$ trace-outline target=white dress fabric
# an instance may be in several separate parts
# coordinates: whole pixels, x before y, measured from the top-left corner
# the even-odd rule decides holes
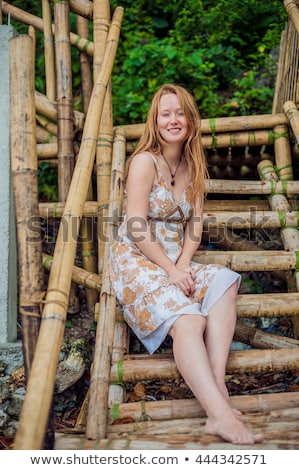
[[[110,251],[110,277],[118,301],[122,306],[126,322],[146,348],[150,354],[154,353],[164,340],[174,322],[180,315],[195,314],[207,316],[211,308],[234,282],[240,283],[240,274],[220,265],[212,264],[207,265],[191,262],[195,275],[195,292],[192,296],[188,297],[177,287],[169,281],[167,273],[161,268],[148,259],[128,236],[125,217],[118,231],[118,239],[113,242]],[[155,163],[158,179],[157,183],[153,186],[149,197],[148,222],[155,237],[160,243],[171,260],[175,263],[179,257],[183,246],[185,224],[191,216],[192,208],[190,202],[189,185],[185,188],[180,201],[176,202],[173,193],[159,170],[155,157],[151,155]]]

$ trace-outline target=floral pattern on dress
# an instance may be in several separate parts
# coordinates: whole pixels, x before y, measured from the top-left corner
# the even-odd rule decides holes
[[[122,305],[125,319],[138,338],[142,341],[150,334],[152,339],[156,332],[165,321],[169,326],[182,314],[197,314],[205,315],[209,313],[201,310],[201,303],[218,270],[224,269],[223,265],[191,263],[195,273],[195,294],[188,298],[180,289],[170,282],[166,272],[147,258],[128,236],[125,217],[118,231],[118,238],[110,247],[110,277],[118,302]],[[186,187],[178,204],[166,182],[160,172],[156,161],[153,156],[157,168],[158,180],[153,186],[149,196],[148,219],[152,231],[170,259],[175,263],[181,254],[184,241],[184,223],[179,221],[183,215],[186,222],[191,217],[192,209],[190,202],[190,185]],[[161,339],[160,337],[154,348],[160,347]]]

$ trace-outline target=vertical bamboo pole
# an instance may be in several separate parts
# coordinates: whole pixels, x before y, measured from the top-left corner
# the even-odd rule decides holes
[[[106,89],[112,70],[118,43],[120,27],[123,15],[123,8],[117,7],[114,12],[103,62],[98,77],[94,86],[84,128],[82,142],[57,237],[41,326],[25,398],[21,412],[13,449],[25,450],[40,449],[49,412],[61,346],[63,337],[65,320],[73,266],[76,250],[79,222],[82,215],[94,162],[96,143]]]
[[[55,37],[56,70],[57,86],[57,113],[58,135],[58,164],[59,200],[64,202],[66,200],[73,172],[74,166],[73,135],[73,114],[72,79],[71,56],[70,44],[69,5],[68,0],[56,0],[54,7]]]
[[[33,41],[31,37],[22,35],[11,39],[10,46],[10,89],[11,99],[11,144],[12,174],[17,223],[18,259],[19,311],[22,328],[22,338],[26,386],[29,380],[39,332],[41,317],[41,303],[44,295],[45,283],[42,259],[42,241],[38,223],[39,219],[38,190],[38,163],[36,149],[36,129],[34,90],[34,60]],[[54,434],[53,425],[50,415],[43,443],[43,449],[53,449]]]
[[[24,361],[26,378],[28,378],[39,330],[40,320],[40,307],[43,293],[45,288],[42,261],[41,236],[36,224],[39,218],[37,172],[37,160],[35,134],[34,75],[34,62],[32,50],[32,39],[28,36],[22,35],[11,39],[10,43],[11,107],[11,149],[13,184],[17,223],[18,255],[19,290],[19,308],[23,330]]]
[[[90,395],[88,411],[88,417],[86,433],[87,438],[94,439],[100,439],[106,437],[108,402],[109,383],[111,364],[111,357],[113,345],[115,321],[116,300],[110,280],[108,263],[110,246],[115,238],[121,212],[123,193],[123,188],[125,165],[125,138],[122,130],[117,130],[115,136],[115,140],[113,151],[110,198],[108,210],[107,221],[105,225],[104,235],[107,240],[105,246],[102,281],[102,288],[100,298],[100,308],[97,327],[95,357],[93,365],[90,386]]]
[[[71,57],[69,13],[70,15],[69,0],[56,0],[54,6],[55,38],[56,67],[57,85],[57,113],[58,135],[58,195],[59,201],[65,201],[68,193],[74,167],[73,129],[74,119],[73,115],[72,76]],[[79,303],[75,293],[75,284],[72,282],[69,298],[69,302],[68,313],[77,313],[79,309]]]
[[[83,218],[80,229],[81,231],[81,253],[83,266],[87,271],[95,273],[97,272],[97,262],[94,239],[93,218]],[[90,58],[85,52],[80,52],[81,85],[84,114],[87,112],[91,94],[92,92],[92,86],[93,82]],[[80,36],[88,38],[89,32],[89,24],[88,20],[80,16],[76,16],[77,26],[77,31]],[[92,289],[86,288],[85,290],[87,307],[90,312],[94,312],[94,307],[98,299],[98,295],[96,291]],[[87,200],[93,200],[93,190],[92,181],[90,181],[87,196]]]
[[[56,98],[56,90],[55,67],[55,63],[54,46],[52,24],[52,17],[51,8],[49,0],[42,0],[42,14],[43,18],[44,40],[45,67],[46,87],[46,95],[48,99],[54,102]]]
[[[111,80],[108,85],[104,106],[103,114],[100,126],[99,135],[97,146],[96,159],[97,181],[98,221],[98,271],[101,272],[103,265],[104,243],[101,235],[103,231],[103,227],[104,221],[107,215],[110,185],[113,133],[112,104],[111,89]],[[110,8],[110,2],[107,0],[99,0],[94,3],[93,15],[94,33],[94,73],[96,74],[100,66],[103,59],[111,17]]]

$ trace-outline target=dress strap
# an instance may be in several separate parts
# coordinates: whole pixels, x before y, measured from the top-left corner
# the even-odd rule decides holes
[[[162,176],[160,171],[156,157],[150,152],[147,152],[151,157],[154,163],[156,170],[157,173],[160,178]]]

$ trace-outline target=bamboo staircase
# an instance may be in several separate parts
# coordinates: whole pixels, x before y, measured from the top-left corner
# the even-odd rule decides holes
[[[55,2],[57,39],[67,36],[80,51],[94,56],[95,72],[93,91],[89,91],[85,113],[74,112],[72,118],[76,131],[82,131],[82,138],[73,171],[68,166],[70,161],[63,162],[63,153],[67,153],[58,138],[57,121],[69,120],[66,108],[70,105],[62,100],[54,104],[52,88],[45,96],[32,90],[32,74],[27,91],[37,115],[37,124],[29,129],[21,104],[24,90],[15,90],[15,120],[14,135],[26,136],[36,131],[36,141],[27,152],[41,160],[57,159],[61,173],[70,180],[58,203],[50,205],[32,202],[31,207],[41,215],[60,217],[61,221],[53,258],[49,266],[50,276],[46,294],[42,301],[43,310],[35,345],[30,344],[27,366],[29,373],[26,395],[15,441],[15,449],[40,449],[47,426],[53,397],[53,387],[73,281],[83,285],[92,293],[97,292],[96,313],[97,329],[89,390],[73,432],[55,434],[55,449],[229,449],[237,447],[204,433],[205,415],[195,399],[148,401],[144,396],[139,402],[125,403],[127,385],[158,380],[172,381],[181,379],[170,351],[152,355],[132,353],[130,349],[132,338],[112,289],[108,273],[109,246],[115,235],[122,210],[126,158],[131,152],[143,129],[144,124],[113,127],[111,121],[110,79],[123,13],[118,7],[110,20],[109,2],[90,3],[83,0],[69,3],[85,19],[93,19],[95,27],[95,43],[68,32],[66,23],[57,20],[67,15],[66,5]],[[282,104],[277,98],[272,114],[259,116],[242,116],[202,120],[203,141],[211,171],[211,178],[206,184],[207,198],[204,209],[204,240],[217,245],[217,250],[198,250],[193,259],[206,263],[216,262],[239,272],[271,272],[286,288],[284,292],[239,295],[237,301],[238,322],[234,339],[249,345],[251,349],[230,351],[227,374],[297,371],[299,364],[299,245],[297,197],[299,186],[294,166],[297,160],[299,139],[299,113],[296,87],[283,93],[281,89],[282,78],[277,85],[278,95],[284,97]],[[255,430],[265,432],[266,442],[251,447],[258,449],[299,449],[299,391],[293,392],[232,396],[232,404],[243,412],[243,419]],[[82,270],[74,264],[81,220],[92,216],[98,219],[98,231],[105,236],[98,239],[98,272],[90,272],[85,263]],[[271,334],[245,326],[244,319],[284,317],[291,317],[294,334],[292,338]],[[263,230],[278,229],[284,249],[265,250],[240,235],[241,231]],[[2,11],[52,36],[51,22],[44,1],[46,30],[41,20],[2,1]],[[14,66],[27,67],[20,58],[31,51],[27,38],[17,38],[11,52]],[[22,315],[28,315],[33,297],[35,311],[41,300],[42,289],[33,292],[24,275],[23,288],[25,297]],[[291,32],[298,31],[299,10],[296,1],[284,1],[292,25]],[[90,181],[95,166],[98,190],[96,201],[89,199]],[[14,176],[19,176],[27,167],[34,174],[36,162],[21,168],[14,166]],[[26,266],[28,253],[24,247],[21,260]],[[50,143],[46,143],[50,131],[56,136]],[[284,77],[286,64],[282,64],[279,76]],[[21,69],[18,85],[27,74]],[[12,157],[19,156],[19,148],[13,148]],[[20,201],[25,197],[25,192],[17,192]],[[86,23],[82,23],[79,30],[86,31]],[[76,228],[63,233],[63,227]],[[99,44],[106,45],[105,50],[99,50]],[[105,179],[108,167],[110,175]]]

